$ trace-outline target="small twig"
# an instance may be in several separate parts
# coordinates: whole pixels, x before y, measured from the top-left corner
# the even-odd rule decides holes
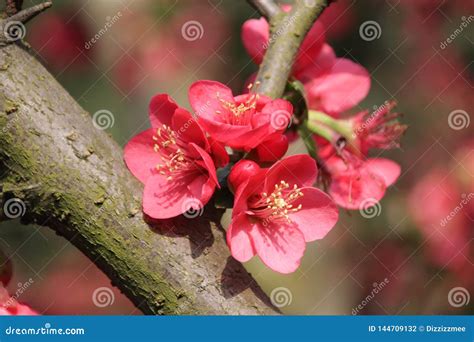
[[[9,21],[18,21],[22,23],[26,23],[27,22],[48,8],[52,6],[52,2],[48,1],[22,10],[6,19],[4,20]]]
[[[256,81],[260,83],[258,91],[273,98],[277,98],[282,96],[296,56],[299,48],[303,40],[315,21],[319,16],[331,0],[296,0],[291,11],[276,23],[272,21],[272,29],[269,47],[259,70]]]
[[[0,46],[2,46],[9,42],[14,41],[18,39],[12,39],[12,37],[8,37],[8,33],[7,24],[13,24],[14,28],[24,32],[24,28],[22,24],[24,24],[48,8],[52,6],[52,2],[48,1],[16,12],[18,8],[22,8],[21,7],[22,0],[18,1],[8,0],[7,5],[6,12],[15,13],[0,21]],[[20,35],[20,40],[25,35]]]
[[[247,0],[251,6],[252,5],[256,10],[258,10],[260,14],[270,21],[274,16],[281,12],[281,11],[277,3],[276,4],[274,0]]]

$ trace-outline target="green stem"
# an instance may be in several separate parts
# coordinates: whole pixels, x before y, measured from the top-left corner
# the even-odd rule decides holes
[[[334,144],[340,136],[340,135],[336,133],[333,129],[323,123],[321,123],[313,121],[306,121],[306,126],[310,132],[322,137],[328,141]]]
[[[309,120],[307,125],[311,125],[311,130],[316,133],[326,138],[324,135],[320,134],[317,132],[321,131],[321,125],[326,127],[333,131],[332,133],[336,132],[348,140],[352,139],[353,130],[350,122],[346,120],[342,120],[336,119],[322,112],[318,111],[308,111],[308,116]],[[323,132],[323,134],[328,134],[324,132]]]

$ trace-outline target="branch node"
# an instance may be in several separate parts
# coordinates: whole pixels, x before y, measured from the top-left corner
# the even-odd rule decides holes
[[[48,8],[52,6],[52,2],[49,1],[18,11],[21,6],[22,1],[9,0],[7,3],[6,12],[10,16],[0,21],[0,47],[7,44],[24,38],[26,31],[24,24]]]

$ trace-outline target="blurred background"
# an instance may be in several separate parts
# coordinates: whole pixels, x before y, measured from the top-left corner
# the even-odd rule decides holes
[[[474,3],[470,0],[359,0],[339,0],[330,6],[321,19],[328,29],[328,41],[340,55],[362,64],[372,75],[371,93],[355,111],[376,108],[392,98],[398,102],[398,111],[404,112],[403,123],[410,125],[399,149],[382,154],[402,164],[402,174],[372,214],[363,216],[357,211],[341,211],[341,220],[324,240],[309,244],[301,267],[292,275],[281,275],[266,269],[256,257],[245,265],[286,314],[472,314],[474,310],[474,175],[474,92]],[[245,1],[219,0],[53,0],[54,6],[27,25],[26,40],[50,71],[83,107],[92,114],[102,110],[112,112],[114,120],[108,131],[122,147],[135,134],[147,128],[147,108],[150,97],[156,93],[168,93],[188,109],[187,87],[197,79],[214,79],[230,85],[237,92],[242,89],[247,78],[257,69],[242,47],[239,28],[246,19],[260,17]],[[0,247],[13,263],[13,278],[8,287],[10,293],[43,314],[141,314],[127,299],[113,288],[113,300],[97,301],[97,290],[111,291],[110,281],[87,259],[70,244],[47,228],[27,226],[11,221],[0,225]],[[367,21],[375,28],[375,35],[368,39],[359,31]],[[291,148],[292,152],[303,152],[303,145],[297,140]],[[25,7],[39,2],[25,0]]]

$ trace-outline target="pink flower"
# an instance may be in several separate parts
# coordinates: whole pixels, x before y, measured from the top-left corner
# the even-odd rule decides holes
[[[316,180],[317,168],[315,161],[307,155],[294,155],[281,160],[268,169],[261,169],[237,187],[234,204],[232,222],[227,232],[227,241],[233,257],[242,262],[247,261],[257,254],[265,265],[280,273],[290,273],[296,270],[304,253],[306,242],[312,241],[323,238],[337,222],[339,212],[330,197],[320,190],[312,187]]]
[[[293,69],[293,76],[304,84],[308,101],[309,108],[319,110],[334,115],[349,109],[356,105],[367,95],[370,88],[370,78],[368,72],[361,66],[345,58],[337,58],[333,50],[325,41],[325,27],[317,20],[304,40],[297,57]],[[269,23],[263,18],[259,19],[251,19],[245,22],[242,28],[242,38],[244,46],[255,63],[260,64],[268,44],[269,38]]]
[[[325,160],[325,166],[331,177],[330,184],[328,192],[338,206],[348,209],[355,210],[362,210],[372,206],[379,202],[383,197],[387,188],[394,183],[400,174],[400,166],[396,163],[390,160],[381,158],[371,158],[363,160],[349,153],[344,153],[344,158],[339,156],[335,155]]]
[[[272,100],[265,96],[257,94],[245,94],[234,97],[231,90],[226,86],[216,81],[198,81],[191,86],[189,92],[189,98],[191,105],[198,116],[199,122],[214,139],[236,149],[242,149],[248,151],[256,147],[270,136],[278,131],[281,135],[290,122],[293,111],[291,103],[282,99]]]
[[[384,149],[390,149],[395,147],[399,147],[399,139],[408,127],[399,123],[398,119],[400,115],[399,113],[392,113],[391,111],[397,103],[389,101],[371,113],[367,111],[360,112],[349,120],[353,130],[353,135],[354,139],[350,142],[361,155],[367,155],[368,151],[373,148]]]
[[[36,315],[40,315],[28,306],[24,304],[17,302],[15,298],[11,297],[8,293],[6,289],[1,286],[0,289],[0,316],[7,316]]]
[[[145,185],[143,197],[143,211],[149,216],[156,219],[163,219],[177,216],[192,208],[197,209],[207,203],[211,197],[218,183],[216,175],[216,167],[225,165],[228,161],[228,156],[224,149],[221,145],[206,137],[205,133],[189,112],[181,108],[166,94],[160,94],[152,98],[149,111],[152,128],[141,133],[132,138],[126,146],[124,152],[124,159],[131,172]]]

